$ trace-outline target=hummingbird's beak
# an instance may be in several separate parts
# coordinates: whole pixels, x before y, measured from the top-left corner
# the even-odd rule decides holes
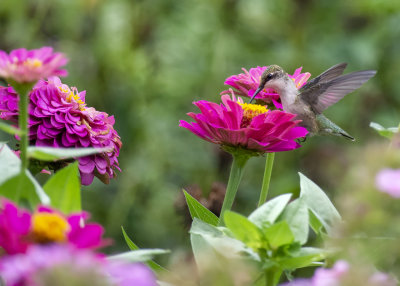
[[[258,87],[258,88],[253,95],[250,100],[249,103],[251,103],[256,96],[263,88],[263,86],[262,86]]]

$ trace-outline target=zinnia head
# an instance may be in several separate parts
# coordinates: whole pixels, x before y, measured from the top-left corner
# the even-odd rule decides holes
[[[380,170],[376,176],[375,181],[376,186],[379,191],[384,192],[395,198],[400,198],[400,169],[392,169],[386,168],[381,170]]]
[[[29,248],[25,254],[20,254],[4,257],[0,261],[0,274],[7,286],[29,286],[78,285],[117,286],[126,286],[130,285],[145,286],[155,286],[157,285],[155,276],[147,266],[139,263],[127,263],[107,260],[104,256],[96,254],[87,250],[78,249],[69,245],[48,245],[46,246],[33,246]]]
[[[83,185],[90,185],[95,175],[104,182],[108,183],[110,179],[116,176],[116,170],[120,171],[118,161],[119,151],[122,145],[120,138],[114,128],[115,118],[86,105],[85,100],[85,91],[80,92],[75,88],[71,88],[61,82],[59,78],[54,77],[46,81],[39,81],[30,93],[29,116],[29,138],[31,145],[55,147],[74,148],[90,147],[99,148],[108,148],[109,152],[79,158],[79,168]],[[11,87],[0,87],[0,118],[18,122],[18,96]]]
[[[300,121],[293,120],[295,115],[276,110],[270,112],[265,106],[254,104],[248,104],[243,102],[240,98],[236,98],[232,92],[232,97],[225,95],[221,97],[223,104],[218,104],[204,100],[193,103],[200,109],[201,113],[198,114],[192,113],[187,114],[196,121],[191,123],[181,120],[179,125],[189,130],[199,137],[212,143],[219,144],[226,149],[243,149],[257,153],[274,152],[286,151],[295,149],[301,146],[295,140],[306,136],[308,132],[305,128],[297,126]]]
[[[101,246],[105,243],[102,239],[103,229],[99,224],[85,222],[89,217],[87,213],[83,212],[69,215],[67,216],[48,207],[40,206],[32,213],[18,207],[10,202],[3,200],[1,204],[0,215],[0,246],[6,254],[24,253],[30,245],[41,244],[39,245],[50,244],[71,244],[78,248],[96,248]]]
[[[262,73],[269,67],[266,66],[262,67],[251,68],[249,71],[243,68],[244,73],[239,74],[228,77],[225,82],[225,85],[228,85],[234,88],[237,95],[252,97],[254,93],[260,85],[261,77]],[[306,82],[311,75],[309,72],[301,73],[301,68],[297,68],[293,75],[288,75],[295,83],[297,88],[301,88]],[[268,103],[279,100],[279,95],[274,90],[270,89],[264,89],[255,97]],[[231,93],[227,89],[220,94],[224,94]]]
[[[14,50],[8,54],[4,51],[0,51],[0,77],[20,83],[33,83],[38,81],[38,80],[47,78],[51,76],[66,76],[67,74],[66,70],[60,69],[63,66],[69,61],[62,53],[54,53],[52,47],[43,47],[39,49],[27,50],[23,48]]]

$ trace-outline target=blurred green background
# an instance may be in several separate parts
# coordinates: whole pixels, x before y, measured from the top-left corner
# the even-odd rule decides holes
[[[116,244],[107,251],[127,250],[120,231],[121,224],[140,247],[155,247],[183,250],[190,245],[183,217],[177,209],[181,199],[181,188],[198,185],[206,198],[214,182],[226,183],[230,159],[215,147],[177,126],[180,119],[188,119],[186,112],[196,111],[191,101],[203,99],[219,102],[219,93],[226,88],[223,83],[228,76],[240,73],[242,68],[278,64],[291,73],[299,66],[315,76],[338,62],[349,62],[347,72],[363,69],[377,69],[379,74],[360,89],[328,110],[326,115],[356,138],[355,143],[339,138],[315,137],[307,140],[303,147],[295,151],[277,154],[271,182],[271,195],[287,192],[298,192],[299,187],[297,171],[301,171],[334,196],[334,191],[356,157],[352,156],[354,150],[366,145],[370,140],[381,140],[368,126],[371,120],[387,126],[397,125],[400,120],[400,9],[400,1],[368,0],[339,1],[323,0],[282,0],[278,1],[252,0],[149,0],[145,1],[113,0],[0,0],[0,49],[8,51],[19,47],[34,48],[50,45],[70,58],[68,66],[69,76],[62,81],[87,91],[86,102],[97,109],[116,116],[116,129],[124,142],[120,157],[121,174],[107,186],[97,180],[90,186],[83,188],[84,208],[92,213],[93,219],[105,225],[107,236],[113,238]],[[247,166],[234,208],[247,214],[256,206],[263,173],[264,158],[252,158]],[[2,134],[1,140],[10,139]]]

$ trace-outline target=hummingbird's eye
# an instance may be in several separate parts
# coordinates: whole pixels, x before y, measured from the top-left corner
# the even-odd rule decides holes
[[[272,79],[273,77],[273,73],[269,73],[266,78],[267,81]]]

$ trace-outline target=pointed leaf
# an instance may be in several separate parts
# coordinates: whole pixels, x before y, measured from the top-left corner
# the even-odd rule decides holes
[[[0,122],[0,130],[1,130],[9,134],[14,135],[19,135],[20,137],[21,133],[20,129],[17,128],[3,122]]]
[[[278,217],[282,212],[285,207],[291,198],[292,194],[283,194],[267,202],[255,210],[248,218],[249,220],[259,227],[261,227],[266,224],[273,224]]]
[[[20,160],[8,146],[4,143],[0,143],[0,185],[9,179],[15,176],[20,173],[21,164]]]
[[[306,243],[308,239],[309,225],[308,209],[306,204],[304,203],[302,197],[290,203],[285,209],[281,215],[279,219],[287,222],[295,238],[295,241],[297,241],[302,245]]]
[[[28,149],[28,157],[36,159],[43,161],[48,161],[61,160],[71,158],[81,157],[91,155],[98,153],[109,152],[113,150],[109,148],[59,148],[43,147],[29,146]]]
[[[263,235],[260,229],[254,224],[245,217],[237,213],[230,211],[226,211],[224,215],[224,221],[226,226],[234,235],[238,239],[243,242],[248,246],[254,249],[261,248],[263,245]]]
[[[207,223],[212,225],[217,226],[219,220],[217,216],[210,211],[184,190],[183,190],[186,200],[192,219],[197,218],[198,218]]]
[[[322,224],[318,218],[317,218],[313,212],[314,211],[309,210],[309,223],[311,227],[316,234],[319,234],[322,230],[323,225]]]
[[[122,226],[121,225],[123,235],[126,242],[130,250],[134,251],[139,250],[139,248],[129,237]],[[157,263],[151,260],[146,263],[146,264],[155,271],[169,271]]]
[[[382,136],[390,139],[391,137],[392,139],[393,135],[399,132],[399,127],[393,127],[385,128],[379,124],[374,122],[371,122],[370,125],[370,127],[374,129]]]
[[[169,253],[171,252],[169,250],[159,249],[141,249],[139,250],[131,251],[111,256],[108,257],[109,260],[124,260],[130,262],[146,262],[152,259],[155,255],[159,255]]]
[[[287,222],[285,221],[281,221],[276,223],[270,227],[264,229],[264,234],[270,245],[273,249],[275,249],[283,245],[291,244],[294,240],[294,236]]]
[[[333,226],[341,221],[340,215],[327,196],[317,185],[305,176],[299,172],[300,178],[301,191],[300,196],[325,228],[328,234],[331,234]]]
[[[50,200],[41,187],[27,169],[24,173],[20,173],[4,182],[0,186],[0,195],[5,197],[17,203],[24,199],[28,201],[33,208],[40,203],[45,205],[49,204]]]
[[[317,261],[324,259],[325,255],[323,251],[323,250],[317,248],[305,247],[301,248],[299,252],[295,255],[293,257],[285,258],[279,260],[279,265],[285,270],[301,268],[306,267],[312,265]]]
[[[59,171],[48,180],[44,186],[44,190],[49,196],[51,200],[51,206],[56,208],[60,210],[66,214],[74,212],[81,211],[81,198],[80,181],[78,175],[78,162],[74,162],[66,167]]]

